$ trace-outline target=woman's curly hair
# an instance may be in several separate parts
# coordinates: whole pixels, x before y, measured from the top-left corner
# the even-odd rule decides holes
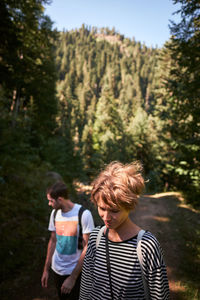
[[[101,171],[97,178],[92,183],[93,186],[91,194],[91,201],[96,205],[98,205],[98,200],[101,199],[108,205],[112,207],[120,207],[125,209],[130,210],[134,209],[138,201],[138,197],[142,192],[145,186],[144,181],[142,174],[142,165],[138,161],[128,164],[123,164],[115,160],[106,166],[105,170]]]

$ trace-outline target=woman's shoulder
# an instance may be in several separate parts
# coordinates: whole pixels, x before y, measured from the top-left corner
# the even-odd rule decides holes
[[[102,233],[101,227],[103,230],[103,226],[97,226],[94,228],[93,229],[90,234],[90,240],[92,241],[96,241],[96,240],[99,235],[103,236],[103,231]]]
[[[91,247],[95,249],[98,247],[97,244],[98,242],[98,245],[102,237],[103,233],[101,230],[101,228],[104,226],[98,226],[94,228],[93,229],[90,234],[89,241],[89,247]],[[99,241],[99,242],[97,241],[98,239]]]
[[[142,240],[144,243],[145,244],[155,245],[159,245],[159,243],[155,235],[149,231],[147,230],[146,230],[142,238]]]
[[[94,237],[97,236],[100,231],[100,229],[104,226],[98,226],[94,227],[90,235]]]
[[[142,238],[143,240],[143,238],[149,240],[147,239],[157,240],[154,234],[148,230],[145,230],[144,234]]]
[[[155,255],[157,252],[157,256],[159,252],[160,255],[163,255],[163,251],[160,244],[158,240],[155,236],[155,235],[150,232],[151,231],[146,231],[143,236],[141,246],[144,251],[149,255],[147,256]]]

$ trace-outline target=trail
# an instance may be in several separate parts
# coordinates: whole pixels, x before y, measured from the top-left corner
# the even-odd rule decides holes
[[[166,262],[170,288],[171,300],[187,300],[184,296],[184,288],[180,281],[181,279],[178,271],[183,259],[179,253],[183,252],[187,241],[179,239],[179,232],[181,229],[178,224],[176,224],[175,218],[184,218],[186,226],[190,224],[192,227],[191,220],[193,220],[195,224],[200,225],[199,214],[197,214],[192,210],[182,204],[180,196],[175,193],[162,193],[164,194],[150,195],[145,195],[141,198],[135,211],[130,214],[131,219],[138,225],[144,229],[152,232],[158,239],[164,252],[165,262]],[[38,266],[38,274],[32,274],[32,279],[29,285],[22,287],[12,299],[19,300],[56,300],[57,296],[51,276],[48,289],[42,289],[40,281],[43,266]]]
[[[164,256],[165,262],[167,266],[167,271],[169,280],[171,299],[177,299],[176,294],[183,291],[178,282],[176,278],[176,274],[175,267],[178,268],[179,262],[175,256],[178,246],[176,243],[170,241],[171,231],[175,229],[170,225],[170,216],[172,213],[172,207],[173,203],[169,203],[175,201],[175,199],[166,196],[162,197],[158,197],[155,195],[153,196],[145,196],[141,198],[138,206],[136,210],[131,215],[132,220],[142,228],[150,231],[156,236],[159,241],[164,252]]]
[[[200,225],[199,213],[197,213],[192,209],[183,204],[180,194],[171,192],[166,193],[151,195],[146,195],[141,198],[135,211],[130,214],[133,221],[143,229],[151,231],[158,239],[164,252],[164,257],[167,268],[170,290],[170,300],[179,300],[186,299],[184,295],[185,293],[185,289],[181,282],[181,276],[179,270],[183,261],[181,254],[186,250],[187,241],[180,238],[179,231],[185,229],[180,227],[178,220],[183,219],[186,227],[188,226],[195,227]]]

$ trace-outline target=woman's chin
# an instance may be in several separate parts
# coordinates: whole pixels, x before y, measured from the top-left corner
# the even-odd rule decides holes
[[[114,228],[113,224],[105,222],[105,226],[109,229],[114,229]]]

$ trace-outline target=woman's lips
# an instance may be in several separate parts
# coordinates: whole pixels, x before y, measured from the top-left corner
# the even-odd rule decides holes
[[[105,222],[107,221],[104,222],[107,227],[111,226],[112,223],[110,222]]]

